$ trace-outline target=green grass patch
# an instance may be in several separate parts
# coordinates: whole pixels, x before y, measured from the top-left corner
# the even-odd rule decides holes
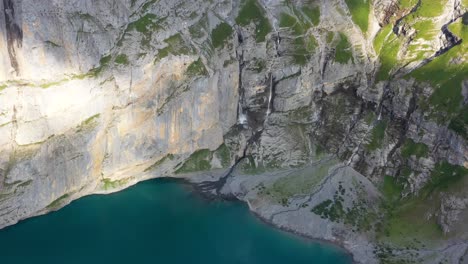
[[[381,65],[376,75],[376,81],[383,81],[387,80],[391,75],[392,69],[397,65],[398,61],[398,53],[400,49],[401,45],[400,39],[396,36],[392,34],[392,35],[388,36],[385,41],[384,40],[381,48],[379,57]],[[386,32],[380,32],[383,34]]]
[[[468,75],[468,63],[454,64],[452,60],[459,57],[465,58],[468,53],[468,41],[463,41],[461,44],[454,47],[444,54],[436,58],[431,62],[412,72],[409,76],[414,77],[417,81],[429,83],[434,87],[434,91],[427,101],[422,102],[430,107],[430,114],[437,122],[442,123],[457,117],[463,117],[463,109],[462,105],[463,97],[461,94],[462,82]],[[465,40],[468,40],[468,27],[462,24],[460,19],[449,27],[455,34]]]
[[[180,168],[175,171],[176,174],[185,173],[197,172],[202,171],[206,171],[211,169],[211,166],[210,162],[212,158],[212,152],[208,149],[202,149],[194,152],[184,163]]]
[[[203,76],[208,74],[208,72],[205,66],[200,58],[199,59],[191,63],[188,67],[186,71],[186,75],[191,77],[198,76]]]
[[[437,240],[444,239],[444,235],[434,216],[427,220],[427,213],[433,211],[433,206],[429,202],[418,197],[407,199],[402,202],[396,203],[386,216],[382,231],[379,235],[379,240],[402,246],[414,246],[415,240],[423,241],[427,242]]]
[[[212,30],[211,39],[212,37],[212,43],[215,48],[218,48],[224,46],[228,39],[232,36],[233,32],[233,31],[232,27],[228,24],[224,22],[221,22],[217,27]]]
[[[103,188],[104,190],[108,190],[115,189],[121,186],[126,184],[128,181],[128,179],[124,179],[113,181],[111,179],[105,178],[101,180],[102,184],[103,184]]]
[[[380,29],[380,30],[374,39],[373,44],[375,51],[379,54],[382,48],[385,41],[392,32],[393,25],[391,24],[390,24]]]
[[[157,31],[163,29],[161,25],[161,23],[166,19],[164,18],[158,20],[157,16],[153,14],[150,13],[145,15],[139,19],[129,24],[124,35],[125,37],[126,32],[135,30],[136,31],[142,33],[142,46],[147,47],[149,47],[151,39],[152,39],[152,34]],[[122,45],[122,41],[119,41],[117,45],[120,46]]]
[[[355,23],[359,26],[364,33],[367,32],[368,28],[368,24],[370,9],[370,0],[345,0],[346,3],[351,13],[352,18],[354,22]]]
[[[438,32],[438,30],[436,30],[435,26],[432,20],[423,20],[417,22],[412,26],[417,32],[417,38],[421,38],[425,40],[430,40],[434,39]]]
[[[347,36],[340,32],[339,37],[339,42],[337,43],[335,56],[335,60],[339,63],[347,63],[351,60],[353,60],[353,56],[351,44],[349,42]]]
[[[326,40],[327,44],[331,44],[333,41],[335,37],[335,33],[330,31],[328,32],[327,32],[326,36]]]
[[[313,25],[317,26],[320,22],[320,9],[318,6],[314,7],[310,7],[306,6],[307,7],[302,7],[302,12],[309,18]]]
[[[256,42],[264,42],[267,34],[271,32],[272,28],[269,21],[265,16],[264,11],[259,5],[256,0],[246,0],[243,4],[236,19],[236,23],[241,26],[249,26],[252,22],[255,26],[255,36]]]
[[[173,55],[187,55],[194,52],[193,48],[183,40],[182,36],[178,33],[174,35],[165,40],[165,43],[168,45],[164,48],[159,50],[157,56],[155,60],[155,62],[160,60],[172,54]]]
[[[100,114],[96,114],[88,118],[82,122],[77,127],[77,132],[82,132],[82,131],[94,128],[98,123],[97,124],[97,120],[100,116]]]
[[[157,26],[157,23],[154,22],[157,20],[157,16],[153,14],[146,14],[146,15],[128,25],[128,30],[133,30],[133,29],[139,32],[145,34],[150,32],[148,31],[153,31],[159,28]]]
[[[310,27],[310,25],[302,21],[291,15],[286,13],[281,13],[279,25],[283,28],[290,28],[293,36],[292,45],[292,50],[290,55],[292,55],[294,63],[300,65],[305,65],[309,60],[311,55],[315,50],[318,45],[317,41],[314,36],[310,35],[310,36],[305,35],[307,31]]]
[[[128,58],[126,54],[122,54],[118,55],[115,59],[115,63],[123,65],[128,65],[129,63],[129,62]]]
[[[361,186],[355,185],[358,198],[352,201],[352,205],[348,207],[343,206],[345,201],[343,197],[347,191],[340,183],[337,190],[333,196],[333,200],[329,199],[324,201],[313,208],[311,212],[319,216],[324,219],[328,219],[334,222],[340,222],[353,227],[360,231],[368,231],[372,229],[376,223],[377,215],[368,205],[365,199],[361,198],[365,195]]]
[[[384,191],[387,199],[385,207],[387,209],[383,231],[379,236],[381,240],[403,246],[415,246],[413,241],[417,240],[425,242],[438,241],[446,239],[434,215],[440,208],[440,204],[442,199],[442,193],[449,192],[451,193],[464,192],[466,184],[464,180],[468,174],[468,169],[460,166],[450,164],[446,161],[437,163],[431,174],[431,179],[421,190],[418,196],[411,196],[403,198],[397,196],[398,192],[401,192],[401,185],[388,179],[387,188],[384,181]],[[390,190],[385,191],[386,188]]]
[[[284,205],[292,196],[310,193],[314,187],[318,185],[328,174],[330,168],[338,163],[338,160],[332,159],[319,164],[312,168],[308,167],[296,172],[289,176],[281,178],[278,180],[271,186],[265,189],[263,194],[268,196],[272,198],[277,202]]]
[[[468,169],[461,166],[453,165],[445,161],[443,162],[437,163],[434,169],[431,174],[431,178],[422,191],[423,196],[427,196],[431,194],[436,191],[445,191],[451,186],[461,181],[464,177],[468,175]]]
[[[59,207],[63,204],[64,200],[70,197],[70,193],[69,195],[68,193],[61,196],[55,200],[46,207],[46,209],[55,209]]]
[[[215,150],[214,154],[221,162],[222,167],[225,168],[229,167],[231,164],[231,156],[229,148],[223,143],[217,150]]]
[[[397,180],[395,177],[389,176],[388,175],[384,177],[383,188],[383,193],[388,201],[396,201],[400,199],[403,190],[403,186],[400,182],[399,184]]]
[[[423,143],[416,143],[411,139],[406,139],[406,140],[403,146],[402,145],[401,153],[404,158],[408,158],[414,155],[418,158],[425,157],[427,157],[428,153],[429,150],[427,145]]]
[[[91,77],[95,77],[99,76],[102,72],[109,64],[112,58],[113,57],[109,54],[110,55],[105,56],[100,59],[99,66],[90,70],[90,71],[87,75]]]
[[[400,0],[398,1],[400,8],[406,9],[411,8],[413,8],[418,2],[418,0]]]
[[[421,5],[417,11],[416,15],[420,15],[426,17],[434,17],[442,15],[445,5],[447,2],[447,0],[432,0],[428,1],[421,1]]]
[[[378,121],[378,122],[371,132],[371,140],[369,144],[365,146],[369,151],[373,151],[377,149],[381,148],[385,136],[385,132],[387,127],[387,125],[386,121]]]

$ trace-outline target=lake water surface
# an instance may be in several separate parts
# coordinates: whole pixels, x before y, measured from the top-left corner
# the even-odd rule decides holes
[[[70,263],[100,264],[105,263],[129,263],[180,264],[184,263],[222,264],[263,263],[274,264],[278,263],[291,264],[305,263],[318,264],[345,264],[352,263],[350,257],[335,247],[303,239],[286,233],[264,224],[253,216],[245,205],[239,202],[215,201],[208,201],[193,193],[189,187],[173,180],[160,179],[140,183],[123,191],[108,195],[95,195],[82,198],[56,212],[26,220],[0,231],[0,264],[19,263],[37,264]]]

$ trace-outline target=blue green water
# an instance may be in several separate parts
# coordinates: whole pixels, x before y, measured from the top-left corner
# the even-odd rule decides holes
[[[17,263],[39,264],[68,263],[152,263],[156,264],[201,263],[237,264],[246,263],[283,263],[287,264],[306,263],[320,264],[324,263],[337,264],[351,263],[350,257],[335,247],[299,238],[271,227],[261,222],[251,214],[246,206],[239,202],[208,201],[193,193],[186,185],[168,180],[151,180],[139,184],[123,191],[109,195],[95,195],[82,198],[56,212],[23,221],[18,224],[0,231],[0,264]]]

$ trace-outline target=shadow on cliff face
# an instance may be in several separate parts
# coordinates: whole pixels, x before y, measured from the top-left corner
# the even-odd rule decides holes
[[[16,9],[13,0],[3,0],[3,4],[4,12],[7,47],[11,65],[14,69],[17,75],[19,75],[19,67],[18,62],[16,56],[16,48],[20,48],[22,46],[23,34],[22,28],[20,27],[21,23],[21,9]],[[21,0],[16,2],[16,6],[21,6]]]
[[[131,11],[125,1],[105,0],[101,1],[81,0],[73,4],[63,1],[37,0],[33,1],[13,0],[0,0],[0,52],[1,56],[0,81],[17,80],[25,80],[32,82],[56,81],[67,78],[67,76],[84,74],[90,70],[99,66],[99,60],[106,54],[113,51],[122,31],[128,23]]]

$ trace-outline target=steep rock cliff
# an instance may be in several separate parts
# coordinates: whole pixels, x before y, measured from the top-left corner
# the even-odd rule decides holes
[[[468,76],[467,45],[468,3],[464,0],[336,0],[310,1],[250,0],[240,1],[86,0],[64,1],[3,0],[0,4],[0,140],[0,228],[25,218],[54,210],[83,195],[115,191],[145,179],[167,176],[183,177],[197,183],[202,191],[233,195],[248,202],[252,210],[277,225],[309,236],[338,242],[352,252],[356,261],[368,263],[401,261],[420,263],[458,262],[462,260],[468,247],[465,223],[468,216],[466,197],[468,166],[467,128]]]

